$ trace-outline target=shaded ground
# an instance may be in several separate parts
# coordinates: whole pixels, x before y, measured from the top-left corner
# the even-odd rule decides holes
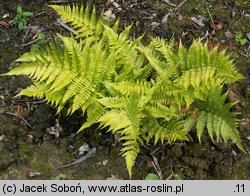
[[[247,138],[250,134],[250,65],[250,56],[249,39],[244,45],[240,45],[240,40],[247,39],[247,35],[250,31],[250,3],[246,0],[216,0],[202,1],[198,0],[182,1],[169,1],[180,6],[174,7],[161,0],[130,0],[126,1],[118,0],[86,0],[90,6],[94,4],[98,10],[104,9],[107,16],[121,19],[121,28],[133,23],[132,36],[136,37],[146,32],[146,36],[161,36],[167,39],[175,38],[177,40],[181,39],[186,46],[190,45],[193,40],[199,37],[208,41],[211,48],[220,43],[220,49],[227,48],[229,52],[233,52],[232,57],[236,58],[235,62],[246,78],[235,85],[229,86],[230,90],[229,97],[231,101],[240,100],[235,109],[242,113],[239,117],[241,124],[239,129],[241,134],[246,153],[241,152],[232,144],[212,144],[208,138],[204,137],[201,146],[197,141],[195,134],[190,133],[193,141],[180,143],[154,146],[141,146],[142,151],[138,157],[134,171],[133,179],[143,179],[150,172],[157,173],[153,164],[157,160],[163,179],[250,179],[250,142]],[[84,133],[76,134],[77,130],[85,118],[77,113],[70,117],[66,117],[63,113],[59,116],[55,116],[55,111],[44,103],[26,103],[27,98],[17,99],[11,98],[24,87],[28,85],[29,81],[22,77],[0,77],[0,179],[53,179],[57,176],[64,174],[67,179],[107,179],[113,175],[127,180],[128,176],[123,158],[119,154],[120,144],[115,137],[93,127]],[[46,6],[46,1],[42,0],[37,1],[23,0],[21,3],[24,10],[33,12],[34,16],[28,21],[28,27],[21,30],[15,27],[0,23],[0,73],[5,73],[10,67],[17,66],[11,62],[21,54],[31,49],[33,40],[37,38],[37,34],[41,31],[45,34],[46,38],[37,42],[35,47],[38,47],[51,39],[53,32],[68,33],[56,21],[57,15]],[[84,143],[97,148],[96,154],[91,158],[78,165],[60,169],[56,167],[72,162],[77,158],[78,150]],[[15,18],[17,1],[0,1],[0,21],[8,22]],[[48,133],[47,128],[59,126],[62,130],[59,139]],[[203,27],[196,22],[192,22],[191,17],[199,20],[199,15],[204,18],[200,21]],[[8,115],[8,113],[18,114],[18,116]],[[10,15],[5,18],[1,18],[6,14]],[[244,35],[239,38],[240,31]],[[59,124],[55,125],[58,118]],[[25,123],[24,118],[29,124]]]

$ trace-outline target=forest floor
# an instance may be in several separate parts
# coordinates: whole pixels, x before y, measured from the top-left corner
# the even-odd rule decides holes
[[[196,135],[191,133],[192,141],[154,146],[149,144],[141,147],[141,151],[134,167],[132,179],[143,179],[150,173],[156,173],[163,179],[250,179],[250,28],[250,4],[248,0],[209,0],[205,1],[197,0],[169,0],[84,0],[84,5],[95,6],[99,13],[104,9],[105,16],[114,21],[120,18],[121,29],[133,23],[131,35],[134,38],[145,33],[145,38],[160,36],[167,40],[174,39],[179,42],[180,38],[187,48],[195,39],[207,40],[210,48],[219,45],[219,49],[226,49],[231,55],[237,67],[246,78],[235,84],[229,86],[229,101],[239,101],[234,110],[242,113],[238,116],[240,123],[239,130],[246,153],[242,152],[234,145],[230,143],[212,143],[208,137],[204,137],[201,144],[197,141]],[[120,154],[121,144],[116,137],[100,130],[96,127],[92,127],[86,131],[75,134],[85,119],[78,112],[71,116],[66,116],[63,112],[56,116],[54,108],[44,103],[36,102],[25,97],[13,98],[21,89],[29,85],[30,81],[24,77],[6,77],[0,76],[0,179],[129,179],[123,157]],[[0,1],[0,75],[17,65],[13,61],[24,52],[40,47],[50,41],[56,33],[69,34],[58,22],[56,13],[46,5],[50,2],[42,0],[11,0],[7,1]],[[13,23],[17,13],[16,9],[19,2],[23,10],[34,13],[27,22],[27,26],[19,30]],[[79,150],[85,146],[98,149],[92,157],[79,164],[63,168],[57,168],[78,159]]]

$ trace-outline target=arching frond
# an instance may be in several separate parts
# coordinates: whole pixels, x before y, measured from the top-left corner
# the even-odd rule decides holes
[[[75,4],[71,6],[69,5],[62,6],[54,5],[50,5],[50,7],[54,9],[61,17],[64,20],[69,23],[74,28],[76,36],[81,38],[88,37],[92,37],[92,41],[93,40],[99,39],[101,34],[102,34],[103,28],[103,20],[104,22],[103,16],[103,12],[97,20],[96,14],[96,10],[94,7],[91,14],[89,13],[89,9],[90,8],[86,7],[85,10],[83,6],[79,6]]]
[[[122,99],[124,103],[117,103],[117,99],[113,100],[101,99],[100,101],[107,107],[111,109],[104,114],[99,120],[102,126],[110,128],[108,129],[114,133],[118,132],[122,135],[121,140],[124,141],[123,146],[122,153],[125,158],[127,167],[130,177],[132,173],[132,167],[139,152],[140,151],[138,142],[141,143],[144,141],[141,138],[142,133],[140,129],[141,121],[140,111],[139,104],[139,94],[135,91],[133,91],[130,96],[127,96]]]
[[[25,89],[24,89],[14,97],[24,96],[22,95],[30,97],[35,96],[33,97],[43,98],[45,94],[45,92],[49,89],[46,89],[45,85],[41,83],[38,83],[34,82],[33,85],[30,86]]]
[[[238,126],[238,121],[234,118],[238,113],[230,111],[232,106],[236,103],[224,103],[228,93],[222,94],[222,88],[216,88],[211,90],[204,101],[197,101],[196,105],[197,111],[198,109],[199,116],[197,120],[197,134],[200,141],[201,137],[206,126],[207,127],[208,133],[213,142],[215,137],[217,142],[221,141],[221,137],[225,141],[232,140],[240,149],[244,149],[243,148],[240,141],[240,136],[237,130]]]
[[[82,125],[78,131],[79,132],[89,127],[97,122],[103,115],[105,111],[105,109],[97,100],[93,99],[92,101],[93,102],[88,105],[87,115],[87,119],[86,122],[82,124]]]

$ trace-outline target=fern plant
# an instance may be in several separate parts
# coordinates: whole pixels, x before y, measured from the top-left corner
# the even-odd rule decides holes
[[[34,96],[40,98],[44,97],[49,102],[57,107],[57,113],[65,107],[70,115],[78,109],[87,114],[87,119],[78,131],[82,131],[95,123],[99,123],[101,128],[108,127],[110,132],[120,134],[123,145],[121,152],[125,159],[130,178],[132,174],[132,168],[140,151],[140,144],[154,140],[154,145],[158,142],[170,142],[188,140],[188,133],[195,128],[197,135],[199,141],[206,130],[212,141],[217,142],[230,140],[243,150],[237,129],[238,127],[237,113],[230,110],[236,103],[226,103],[227,92],[223,92],[224,83],[232,83],[243,78],[236,68],[229,56],[224,51],[218,52],[216,48],[209,52],[207,44],[202,44],[200,40],[195,42],[186,50],[181,42],[177,50],[173,45],[160,38],[152,38],[151,44],[143,45],[140,37],[134,40],[129,37],[130,26],[120,33],[118,32],[119,20],[112,26],[103,21],[103,12],[97,20],[95,7],[90,14],[89,9],[79,5],[68,6],[57,6],[53,5],[52,8],[75,29],[75,35],[68,37],[58,34],[56,39],[46,47],[26,53],[16,60],[22,64],[3,75],[25,75],[33,80],[33,84],[20,92],[17,96]]]

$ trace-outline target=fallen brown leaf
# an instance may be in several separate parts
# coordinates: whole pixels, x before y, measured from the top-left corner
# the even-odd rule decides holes
[[[63,129],[62,127],[59,123],[59,119],[56,119],[56,123],[54,127],[47,128],[46,131],[48,133],[55,136],[56,139],[59,138],[60,134],[61,131],[62,133]]]
[[[119,178],[118,175],[115,175],[111,174],[111,177],[106,178],[106,180],[123,180],[123,178]]]
[[[222,29],[223,25],[221,22],[217,21],[215,22],[213,23],[215,24],[211,24],[211,28],[217,31],[218,30]]]
[[[0,137],[0,141],[3,141],[7,138],[6,137],[3,133]]]
[[[34,177],[42,175],[41,174],[41,172],[30,172],[29,175],[30,178]]]
[[[0,21],[0,26],[4,26],[5,28],[9,28],[9,24],[8,23],[4,21]]]

